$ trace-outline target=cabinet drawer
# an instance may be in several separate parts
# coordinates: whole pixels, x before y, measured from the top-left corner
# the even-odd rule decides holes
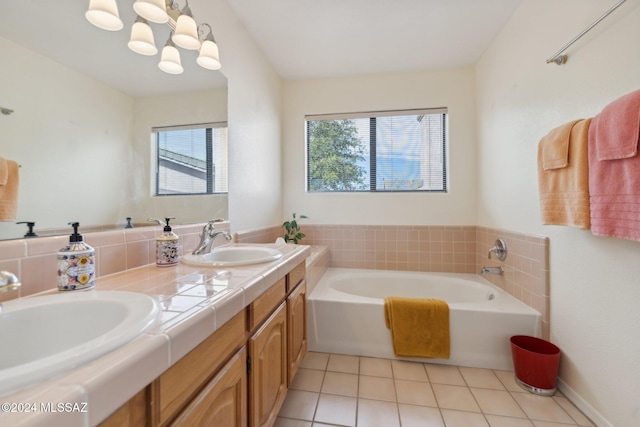
[[[247,427],[247,387],[246,364],[246,351],[244,346],[220,371],[206,386],[186,409],[171,423],[172,427],[182,426],[187,427],[210,427],[214,426],[227,427]]]
[[[235,350],[243,346],[247,340],[246,319],[246,312],[242,311],[235,316],[164,373],[156,380],[154,389],[157,397],[153,400],[159,402],[160,419],[160,425],[166,425],[193,397],[215,373]]]
[[[266,291],[251,304],[249,313],[250,321],[249,319],[250,330],[252,330],[264,321],[284,299],[286,295],[286,279],[283,277],[270,288]]]
[[[291,292],[291,290],[295,288],[301,280],[303,280],[306,274],[306,262],[304,261],[297,266],[293,269],[290,272],[287,276],[287,293]]]

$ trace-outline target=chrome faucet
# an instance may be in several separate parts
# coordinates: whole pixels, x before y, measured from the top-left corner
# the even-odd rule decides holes
[[[19,288],[21,284],[17,277],[13,273],[6,271],[0,271],[0,292],[5,292],[15,290]]]
[[[481,271],[482,274],[491,274],[502,275],[504,274],[504,270],[502,266],[498,266],[496,267],[483,267]]]
[[[214,223],[220,221],[212,220],[207,223],[203,228],[200,242],[196,249],[191,253],[194,255],[198,255],[205,254],[210,252],[214,249],[213,246],[214,240],[218,237],[222,235],[228,241],[232,241],[232,236],[228,232],[224,231],[216,231],[214,227]]]
[[[9,291],[16,290],[21,286],[21,282],[18,279],[13,273],[6,271],[0,271],[0,293]],[[0,312],[2,312],[2,305],[0,302]]]

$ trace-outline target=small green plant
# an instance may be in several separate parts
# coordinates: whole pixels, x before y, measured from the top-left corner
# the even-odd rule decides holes
[[[292,241],[295,245],[306,235],[301,232],[297,220],[300,220],[308,218],[306,215],[300,215],[296,220],[296,213],[293,213],[292,219],[284,222],[282,226],[285,230],[284,240],[288,243]]]

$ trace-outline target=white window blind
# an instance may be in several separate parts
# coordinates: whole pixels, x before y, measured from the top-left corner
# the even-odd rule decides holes
[[[228,171],[227,150],[227,130],[226,123],[210,123],[205,124],[156,128],[152,129],[156,142],[156,195],[201,194],[226,193],[228,189],[227,182]]]
[[[447,112],[446,108],[321,115],[306,116],[307,138],[307,192],[357,191],[376,192],[447,192]]]

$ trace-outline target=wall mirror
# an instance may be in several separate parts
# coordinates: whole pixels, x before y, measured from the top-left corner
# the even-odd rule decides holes
[[[97,29],[84,18],[90,1],[54,2],[39,0],[23,0],[6,4],[0,17],[0,106],[14,110],[11,115],[0,115],[0,157],[19,162],[20,185],[16,221],[0,221],[0,239],[21,238],[27,231],[26,225],[15,225],[19,221],[36,221],[36,229],[67,234],[67,222],[78,221],[92,230],[125,226],[127,216],[136,224],[144,223],[148,217],[176,216],[175,224],[193,223],[220,217],[228,218],[228,194],[163,196],[153,196],[155,167],[151,129],[155,127],[227,122],[227,80],[222,72],[203,69],[196,64],[197,51],[179,50],[184,71],[181,75],[166,74],[158,68],[160,53],[170,34],[167,24],[151,24],[158,53],[154,56],[143,56],[133,52],[127,46],[136,16],[129,1],[118,1],[119,12],[125,28],[116,32]],[[207,22],[193,5],[192,10],[197,23]],[[224,70],[224,48],[220,50]]]

